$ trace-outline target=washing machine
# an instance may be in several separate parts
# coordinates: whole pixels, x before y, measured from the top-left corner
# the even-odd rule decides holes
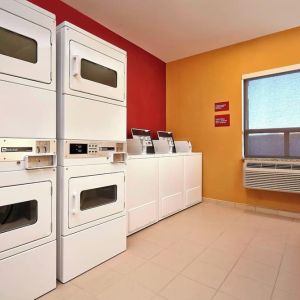
[[[56,140],[50,140],[0,139],[0,268],[0,299],[11,300],[32,300],[48,292],[56,287]]]
[[[58,168],[58,279],[64,283],[120,253],[126,250],[126,228],[125,205],[125,178],[126,144],[122,142],[88,141],[77,140],[59,141],[59,156],[60,160]]]

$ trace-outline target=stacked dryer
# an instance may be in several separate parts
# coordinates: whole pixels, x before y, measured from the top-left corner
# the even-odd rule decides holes
[[[56,284],[56,217],[56,111],[55,34],[55,16],[48,12],[22,0],[0,0],[0,101],[1,105],[0,114],[0,275],[0,299],[11,300],[19,300],[34,299],[55,288]]]
[[[58,280],[65,282],[118,254],[126,249],[125,190],[126,130],[126,74],[127,56],[126,52],[65,21],[57,28],[58,88],[57,106],[58,110],[58,128],[57,135],[59,140],[58,193]]]

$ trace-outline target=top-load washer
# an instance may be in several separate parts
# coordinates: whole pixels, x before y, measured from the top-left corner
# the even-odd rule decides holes
[[[127,55],[125,51],[67,22],[63,22],[57,29],[57,39],[58,93],[57,103],[58,107],[58,138],[70,140],[75,139],[113,141],[126,141],[126,84],[127,62]]]
[[[27,1],[19,0],[2,0],[0,3],[0,90],[1,98],[0,123],[0,136],[11,138],[56,138],[56,103],[55,99],[56,81],[56,43],[55,26],[56,24],[55,15],[37,7]]]

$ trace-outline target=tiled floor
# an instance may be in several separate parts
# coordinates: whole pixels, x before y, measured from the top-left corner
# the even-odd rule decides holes
[[[221,300],[232,300],[236,299],[255,300],[271,299],[276,300],[300,300],[300,222],[295,220],[250,212],[235,208],[224,207],[208,203],[204,203],[186,210],[133,235],[128,238],[128,250],[122,254],[84,274],[64,285],[59,284],[57,289],[40,299],[45,300],[71,300],[123,300],[127,299],[134,300],[204,300],[208,299]]]

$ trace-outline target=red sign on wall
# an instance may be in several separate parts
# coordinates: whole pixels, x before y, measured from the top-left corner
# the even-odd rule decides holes
[[[216,102],[215,105],[215,112],[222,111],[228,111],[229,109],[229,101],[224,101],[226,102]]]
[[[224,115],[216,115],[215,118],[215,127],[219,127],[230,126],[230,114],[226,114]]]

